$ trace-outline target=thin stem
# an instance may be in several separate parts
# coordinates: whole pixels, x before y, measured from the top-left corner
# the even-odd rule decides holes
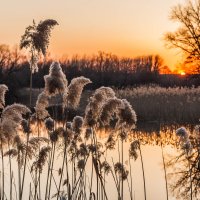
[[[165,182],[166,190],[167,200],[169,199],[168,190],[168,186],[167,177],[166,168],[164,156],[163,147],[162,141],[161,143],[162,157],[163,164],[165,176]]]
[[[10,199],[12,200],[12,168],[11,157],[9,153],[9,164],[10,168],[9,166],[10,172]],[[10,148],[9,139],[8,141],[8,148],[10,152]]]
[[[47,177],[46,185],[45,196],[45,200],[47,199],[48,193],[47,195],[49,182],[50,169],[52,156],[52,152],[51,150],[51,154],[49,156],[48,168]],[[53,142],[52,144],[52,149],[53,151]]]
[[[129,155],[129,166],[130,174],[131,186],[130,185],[131,189],[131,200],[133,200],[133,189],[132,176],[132,170],[130,157]]]
[[[142,168],[143,178],[144,190],[144,194],[145,200],[147,199],[146,196],[146,185],[145,180],[144,167],[142,154],[141,150],[140,141],[139,143],[139,149],[141,161]]]
[[[18,180],[19,194],[19,200],[21,200],[21,174],[20,163],[20,158],[21,160],[20,156],[20,152],[18,148]]]
[[[193,193],[192,180],[192,169],[189,159],[188,160],[189,169],[190,175],[190,199],[192,200],[193,198]]]
[[[2,200],[4,200],[4,181],[5,183],[4,176],[4,157],[3,153],[4,155],[3,150],[2,139],[1,141],[1,150],[2,164]]]
[[[64,152],[63,161],[61,171],[60,180],[58,189],[57,200],[58,200],[60,192],[61,182],[62,184],[62,179],[64,168],[65,161],[67,152],[67,147],[66,149],[67,144],[66,146],[66,141],[65,139]]]
[[[27,133],[26,149],[24,164],[24,168],[22,178],[22,183],[21,192],[20,199],[22,199],[23,193],[24,184],[26,171],[27,159],[28,151],[29,137],[29,133]]]
[[[54,164],[55,150],[55,144],[54,142],[53,149],[53,154],[51,166],[50,173],[50,180],[48,194],[48,200],[50,197],[51,184],[53,169]]]
[[[124,158],[123,151],[123,138],[121,143],[122,151],[122,166],[124,166],[124,159],[123,156]],[[121,185],[122,183],[121,192],[121,199],[123,200],[123,187],[124,189],[123,184],[123,178],[120,180],[122,181]]]

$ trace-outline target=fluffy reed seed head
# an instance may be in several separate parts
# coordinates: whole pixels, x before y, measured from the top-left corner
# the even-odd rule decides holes
[[[105,125],[109,125],[111,119],[113,119],[113,115],[116,114],[118,115],[120,108],[121,110],[124,106],[123,101],[120,99],[116,98],[112,98],[110,99],[109,99],[104,103],[101,111],[100,118],[101,122]]]
[[[139,142],[140,141],[137,140],[133,141],[130,145],[129,154],[130,158],[134,158],[135,161],[138,157],[138,155],[137,151],[139,148]]]
[[[110,134],[105,144],[106,149],[112,150],[115,149],[116,140],[115,139],[114,134]]]
[[[182,141],[187,141],[189,137],[189,135],[185,127],[181,127],[176,130],[176,135],[179,136]]]
[[[61,94],[66,92],[68,82],[67,81],[65,74],[64,74],[60,65],[58,62],[53,62],[50,67],[49,74],[44,76],[45,82],[45,88],[44,90],[47,95],[51,96],[55,96],[57,94]]]
[[[51,147],[47,146],[48,147],[42,147],[39,153],[38,159],[34,162],[31,168],[31,170],[36,169],[34,170],[38,169],[40,173],[42,172],[43,168],[45,165],[46,161],[48,157],[48,153],[51,151]]]
[[[54,131],[50,133],[50,139],[52,143],[56,143],[58,141],[59,137],[63,136],[65,131],[63,128],[64,127],[60,127],[54,130]]]
[[[82,159],[80,160],[79,160],[77,164],[77,168],[80,170],[83,170],[85,167],[85,163],[86,165],[85,160],[86,159]]]
[[[118,162],[114,165],[114,169],[117,174],[118,172],[118,174],[121,180],[122,178],[123,181],[127,179],[129,171],[128,173],[128,170],[126,170],[123,164],[119,162]]]
[[[51,117],[47,117],[49,118],[45,119],[45,123],[44,121],[46,127],[48,131],[52,131],[54,127],[54,121]]]
[[[29,140],[29,145],[34,151],[38,151],[38,149],[41,145],[45,143],[49,143],[49,139],[48,139],[45,137],[31,137]]]
[[[111,171],[111,167],[107,161],[105,161],[101,163],[101,169],[103,169],[106,175],[107,174],[108,175]]]
[[[72,123],[72,127],[73,131],[77,134],[80,134],[82,129],[83,123],[83,117],[79,116],[75,116],[73,119]]]
[[[186,139],[188,140],[184,142],[181,148],[185,151],[186,155],[188,156],[192,153],[193,147],[189,139]]]
[[[38,107],[47,108],[49,105],[49,98],[46,94],[45,92],[41,92],[38,96],[36,103],[36,107]]]
[[[0,109],[4,108],[5,104],[5,94],[8,90],[8,87],[6,85],[2,84],[0,86]]]
[[[49,114],[47,110],[46,109],[49,105],[49,97],[45,94],[47,93],[43,92],[39,94],[37,99],[36,104],[35,110],[36,116],[37,119],[42,120],[49,116]]]
[[[87,146],[83,143],[81,143],[79,149],[77,151],[77,156],[80,157],[86,157],[88,154],[88,150]]]
[[[80,102],[81,96],[84,86],[90,83],[92,83],[89,79],[82,76],[81,77],[73,78],[71,82],[63,96],[63,101],[64,105],[74,108],[74,109],[77,108]]]
[[[85,138],[87,140],[91,137],[92,133],[93,133],[91,128],[86,128],[85,133],[84,139]]]
[[[104,102],[109,99],[115,97],[115,94],[113,90],[109,87],[102,87],[98,88],[90,99],[89,103],[86,108],[85,113],[84,124],[87,126],[93,126],[97,123],[101,110],[102,107]]]
[[[194,131],[195,137],[199,142],[200,144],[200,125],[196,125],[194,128]]]
[[[130,104],[126,99],[122,99],[123,105],[125,106],[121,107],[121,108],[119,112],[119,120],[118,124],[119,126],[123,126],[123,128],[130,130],[134,128],[135,128],[136,123],[137,121],[137,117],[135,112]]]
[[[30,131],[30,127],[29,124],[27,120],[23,119],[21,122],[21,127],[22,125],[23,132],[29,134],[31,130]]]
[[[68,122],[70,121],[66,122],[66,127],[68,130],[72,130],[72,122]]]
[[[6,137],[8,139],[12,139],[12,138],[16,133],[16,131],[18,127],[23,119],[23,115],[31,112],[30,109],[25,106],[21,104],[15,104],[17,103],[10,105],[3,109],[0,127],[1,130]]]
[[[4,153],[4,156],[10,156],[12,159],[12,157],[16,157],[18,153],[16,149],[12,148],[13,149],[10,149]]]
[[[18,127],[18,124],[13,121],[9,119],[7,119],[3,120],[0,124],[0,129],[1,137],[2,137],[8,140],[12,140],[15,135],[16,135],[17,131],[16,131]]]
[[[11,116],[12,114],[15,115],[16,113],[20,115],[24,115],[28,113],[31,113],[30,109],[24,105],[16,103],[13,104],[8,106],[3,110],[2,115],[2,119],[7,118],[11,118],[12,120],[13,116]]]

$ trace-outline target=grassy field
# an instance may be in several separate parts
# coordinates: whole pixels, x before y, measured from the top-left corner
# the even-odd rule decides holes
[[[185,123],[183,122],[198,123],[200,116],[200,87],[196,88],[177,87],[173,88],[164,88],[157,86],[143,86],[139,87],[120,89],[115,89],[116,95],[117,97],[126,99],[130,102],[137,114],[139,122],[146,121],[154,121],[163,123]],[[89,98],[94,91],[89,90],[85,90],[82,95],[80,105],[77,112],[83,114]],[[25,88],[19,91],[19,102],[24,104],[28,104],[29,100],[29,89]],[[38,94],[43,90],[41,89],[33,89],[32,107],[34,107],[37,99]],[[50,105],[60,104],[61,99],[57,100],[54,98],[50,101]]]

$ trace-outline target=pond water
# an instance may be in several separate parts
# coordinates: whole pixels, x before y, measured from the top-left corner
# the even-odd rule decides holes
[[[200,199],[200,161],[199,150],[197,147],[197,154],[195,147],[192,151],[189,163],[188,161],[188,157],[180,147],[180,141],[175,134],[176,129],[181,125],[171,126],[162,125],[153,129],[151,125],[141,129],[140,127],[129,134],[128,138],[123,143],[123,162],[125,167],[129,172],[127,178],[123,183],[123,199],[126,200],[131,199],[130,195],[132,192],[132,200],[141,200],[145,199],[144,184],[144,178],[145,180],[146,200],[167,200],[166,185],[167,187],[168,195],[168,199],[172,200],[179,199],[191,199],[191,178],[192,180],[192,189],[193,199]],[[37,187],[37,196],[34,198],[35,171],[30,173],[32,164],[37,158],[37,152],[32,156],[32,160],[27,161],[27,168],[24,187],[23,198],[24,199],[45,199],[45,197],[48,169],[48,158],[40,174],[40,182]],[[80,199],[89,199],[89,192],[90,190],[97,194],[97,181],[94,166],[90,155],[87,161],[84,172],[84,182],[82,186],[86,194],[86,197],[81,197]],[[59,187],[60,176],[59,172],[63,162],[63,147],[58,143],[56,147],[55,155],[52,173],[52,179],[50,191],[51,198],[57,192],[56,188]],[[114,163],[122,160],[122,145],[121,140],[116,140],[115,149],[107,149],[106,152],[104,146],[102,149],[103,154],[100,159],[102,162],[106,160],[112,168],[114,173]],[[107,196],[107,199],[112,200],[118,199],[118,194],[115,181],[111,172],[107,175],[103,174],[103,178],[102,178]],[[72,163],[70,157],[67,153],[67,161],[68,165],[65,163],[63,171],[62,183],[67,177],[67,165],[68,167],[68,175],[71,188],[76,182],[80,176],[77,166],[77,160],[75,161],[77,177],[76,181],[73,180],[74,173]],[[18,199],[18,174],[18,165],[15,157],[11,158],[13,176],[12,199]],[[10,199],[10,165],[8,157],[4,157],[5,181],[5,199]],[[137,148],[138,159],[129,159],[129,150],[131,141],[139,141],[141,153]],[[100,130],[102,131],[97,131],[97,136],[96,140],[104,145],[112,131]],[[99,197],[96,196],[92,199],[106,199],[100,183],[98,181]],[[45,128],[40,124],[40,136],[44,137],[48,137],[48,134]],[[61,191],[67,192],[69,188],[65,185],[61,184]],[[194,125],[187,125],[187,129],[193,134]],[[37,138],[37,126],[34,124],[32,128]],[[198,147],[200,143],[191,145]],[[23,167],[20,172],[22,177]],[[1,178],[2,176],[2,164],[1,166]],[[74,195],[72,199],[78,199]],[[44,144],[41,143],[40,150]],[[92,173],[94,178],[91,180]],[[132,180],[132,190],[130,189],[131,185]],[[6,146],[3,151],[6,152]],[[2,191],[2,182],[1,184],[1,193]],[[172,190],[174,185],[174,193]],[[192,171],[190,170],[192,165]]]

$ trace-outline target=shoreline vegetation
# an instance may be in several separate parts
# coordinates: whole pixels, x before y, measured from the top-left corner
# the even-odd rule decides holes
[[[194,88],[181,87],[167,88],[160,87],[156,85],[150,85],[148,86],[132,87],[121,89],[114,89],[117,97],[123,99],[127,99],[130,103],[138,115],[138,123],[151,122],[156,124],[163,123],[168,124],[183,123],[190,123],[197,124],[199,120],[200,106],[199,107],[200,101],[200,87]],[[72,116],[78,113],[82,116],[84,115],[84,111],[87,104],[90,96],[93,94],[94,90],[84,90],[82,95],[80,104],[76,111],[71,109]],[[26,105],[29,105],[29,88],[23,88],[18,91],[18,98],[20,102]],[[36,102],[38,96],[44,89],[33,89],[32,108],[33,108]],[[61,98],[57,97],[50,100],[50,107],[62,103]]]

